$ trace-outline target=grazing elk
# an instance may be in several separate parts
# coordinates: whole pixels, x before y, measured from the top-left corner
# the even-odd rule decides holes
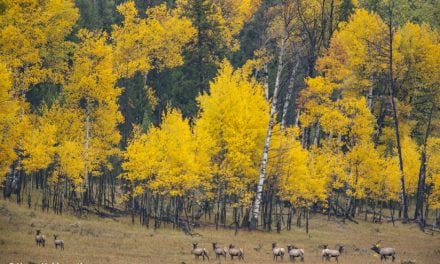
[[[293,261],[294,261],[296,257],[300,257],[301,261],[304,261],[304,251],[303,249],[299,249],[292,245],[287,245],[288,252],[290,260]]]
[[[64,241],[59,239],[57,239],[57,235],[54,234],[53,237],[54,235],[54,244],[56,249],[58,249],[59,246],[61,250],[64,250]]]
[[[379,240],[376,244],[375,243],[371,249],[372,250],[379,254],[381,258],[381,261],[385,260],[385,261],[390,257],[392,258],[392,262],[394,262],[395,258],[395,249],[393,248],[381,248],[379,243],[381,242]]]
[[[324,245],[324,248],[321,255],[322,255],[322,260],[326,259],[326,261],[330,261],[332,259],[330,258],[335,258],[338,263],[338,259],[341,254],[343,250],[343,246],[339,246],[338,250],[334,250],[330,249],[327,248],[327,245]]]
[[[204,248],[198,248],[197,245],[198,245],[197,243],[193,243],[193,247],[192,254],[194,254],[196,259],[200,259],[199,258],[201,255],[203,258],[204,261],[205,259],[205,255],[208,260],[209,260],[208,251]]]
[[[213,242],[212,244],[214,253],[216,254],[216,259],[220,259],[221,255],[222,257],[223,255],[226,260],[227,251],[227,248],[226,247],[222,248],[218,246],[216,242]]]
[[[279,256],[280,258],[281,256],[281,260],[283,260],[283,259],[285,252],[284,248],[280,248],[276,246],[276,243],[272,243],[273,260],[277,260]]]
[[[239,260],[244,260],[244,252],[242,248],[237,248],[233,245],[231,244],[230,243],[228,252],[231,258],[232,261],[234,257],[238,257]]]
[[[45,247],[45,240],[46,240],[44,235],[43,234],[42,235],[40,230],[37,230],[36,233],[35,240],[38,247],[42,246]]]

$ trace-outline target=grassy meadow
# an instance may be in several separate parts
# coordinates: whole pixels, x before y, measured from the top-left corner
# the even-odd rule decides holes
[[[201,258],[198,262],[191,254],[192,242],[198,242],[200,246],[207,248],[210,253],[209,263],[218,263],[213,255],[211,243],[215,241],[222,246],[232,243],[245,249],[245,263],[272,263],[271,243],[276,242],[284,248],[289,242],[305,250],[305,263],[321,263],[320,252],[320,245],[328,244],[334,249],[338,243],[345,246],[345,251],[340,258],[340,263],[380,263],[380,258],[369,249],[374,242],[382,240],[382,246],[394,246],[397,251],[396,263],[404,263],[409,260],[419,264],[439,263],[440,255],[440,233],[422,233],[416,225],[386,224],[360,223],[329,221],[320,216],[314,216],[311,220],[311,230],[308,236],[303,230],[295,228],[291,231],[284,231],[280,234],[257,231],[251,232],[240,230],[236,236],[233,230],[215,230],[215,228],[201,228],[194,230],[201,235],[192,237],[170,227],[162,228],[155,231],[136,224],[132,225],[129,217],[103,218],[92,215],[82,218],[69,215],[56,215],[50,212],[45,213],[6,201],[0,201],[0,263],[179,263],[202,263]],[[36,229],[41,229],[47,239],[45,248],[37,248],[34,238]],[[65,251],[55,250],[53,242],[53,234],[58,234],[65,242]],[[282,262],[290,262],[286,256]],[[227,258],[226,263],[233,262]]]

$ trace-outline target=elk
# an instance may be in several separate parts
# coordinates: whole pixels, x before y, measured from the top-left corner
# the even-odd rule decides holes
[[[322,256],[322,260],[326,259],[326,261],[330,261],[332,259],[330,258],[335,258],[338,263],[338,259],[341,254],[343,250],[343,246],[339,246],[338,250],[327,249],[328,245],[324,245],[324,248],[321,255]]]
[[[197,245],[198,245],[197,243],[193,243],[193,247],[192,254],[194,254],[196,259],[200,259],[199,258],[201,255],[203,258],[204,261],[205,259],[205,255],[209,261],[208,251],[204,248],[198,248]]]
[[[54,235],[54,244],[56,249],[58,249],[59,246],[61,250],[64,250],[64,241],[59,239],[57,239],[57,235],[54,234],[53,237]]]
[[[231,244],[230,243],[228,252],[231,258],[232,261],[234,257],[238,257],[239,260],[244,260],[244,253],[242,248],[238,248],[238,249],[233,245]]]
[[[212,244],[214,253],[216,254],[216,259],[220,259],[221,255],[222,257],[223,255],[226,260],[227,251],[226,247],[224,248],[219,247],[216,242],[213,242]]]
[[[285,252],[284,248],[280,248],[276,246],[276,243],[272,243],[273,260],[277,260],[279,256],[280,258],[281,256],[281,260],[283,260],[283,259]]]
[[[381,261],[385,260],[385,261],[390,257],[392,258],[392,262],[394,262],[395,258],[395,249],[393,248],[381,248],[379,243],[381,242],[379,240],[376,244],[375,243],[371,249],[372,250],[379,254],[381,258]]]
[[[42,231],[38,230],[36,232],[35,240],[38,247],[42,246],[45,247],[45,236],[40,232]]]
[[[293,245],[287,245],[288,252],[290,260],[293,261],[294,261],[296,257],[300,257],[301,261],[304,261],[304,251],[303,249],[299,249],[297,248]]]

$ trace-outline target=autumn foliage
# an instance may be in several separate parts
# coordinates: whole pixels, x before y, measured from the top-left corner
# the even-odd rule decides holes
[[[20,193],[18,182],[31,181],[28,193],[31,198],[32,179],[40,179],[54,193],[53,206],[62,206],[64,199],[72,200],[75,210],[92,203],[121,203],[144,215],[162,216],[164,208],[174,208],[177,215],[184,212],[187,219],[214,210],[216,220],[225,222],[227,205],[232,207],[235,226],[248,223],[262,170],[267,181],[263,189],[262,222],[273,223],[265,218],[273,203],[281,212],[284,201],[291,215],[293,208],[318,211],[351,217],[368,207],[387,206],[394,211],[401,200],[403,180],[409,199],[421,199],[426,209],[440,209],[440,138],[439,131],[440,73],[440,37],[438,28],[429,24],[406,21],[391,28],[384,14],[364,9],[356,0],[348,10],[345,1],[332,1],[331,6],[321,6],[319,1],[295,1],[270,4],[265,1],[199,0],[180,0],[171,5],[163,3],[140,10],[134,1],[126,1],[114,8],[119,20],[106,30],[78,28],[79,11],[72,0],[19,0],[1,2],[0,25],[0,182],[7,195]],[[199,68],[197,87],[174,87],[159,76],[171,76],[184,86],[188,67],[187,60]],[[239,41],[258,32],[260,47],[253,46],[252,54]],[[127,109],[135,109],[135,100],[146,110],[130,116]],[[274,79],[280,90],[279,100],[275,100],[271,83]],[[178,107],[187,102],[195,111],[192,116]],[[216,78],[206,79],[209,66],[217,69]],[[395,101],[397,120],[392,117],[390,98]],[[178,98],[175,94],[195,94],[194,98]],[[264,154],[268,154],[267,167],[261,168]],[[400,128],[399,142],[394,132],[397,122]],[[124,117],[134,121],[125,130]],[[396,91],[390,95],[390,75]],[[281,113],[284,95],[288,108]],[[265,21],[255,21],[254,16],[265,17]],[[270,140],[268,151],[264,153],[266,140]],[[339,205],[339,197],[345,197],[346,203]],[[45,193],[43,204],[51,204]],[[404,163],[399,164],[399,152]],[[270,115],[272,105],[276,112]]]

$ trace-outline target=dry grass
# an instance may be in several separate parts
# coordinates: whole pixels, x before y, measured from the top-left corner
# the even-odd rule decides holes
[[[66,215],[61,216],[28,209],[6,201],[0,201],[0,263],[179,263],[203,263],[195,260],[191,253],[192,242],[198,242],[200,246],[206,247],[210,253],[210,263],[216,263],[212,250],[211,242],[216,241],[222,246],[232,243],[245,249],[245,263],[272,263],[271,243],[276,242],[284,248],[289,242],[305,249],[305,263],[321,263],[319,244],[328,244],[334,248],[338,243],[345,246],[346,250],[340,258],[340,263],[380,263],[380,259],[370,250],[371,244],[380,239],[383,246],[394,246],[397,251],[397,263],[410,260],[422,264],[440,263],[440,234],[433,235],[420,232],[415,225],[406,225],[396,224],[395,228],[391,224],[351,223],[345,224],[327,221],[323,218],[316,216],[312,219],[310,235],[305,234],[304,230],[285,231],[280,234],[273,233],[240,231],[236,237],[233,230],[217,230],[209,228],[197,229],[202,237],[191,237],[169,228],[161,229],[155,232],[138,225],[131,225],[128,218],[120,218],[116,220],[91,217],[84,219]],[[41,229],[48,239],[45,248],[38,248],[34,242],[35,229]],[[55,250],[53,242],[53,234],[58,234],[65,242],[65,251]],[[259,244],[263,246],[258,252],[254,250]],[[287,256],[283,262],[289,262]],[[228,258],[227,263],[233,263]]]

